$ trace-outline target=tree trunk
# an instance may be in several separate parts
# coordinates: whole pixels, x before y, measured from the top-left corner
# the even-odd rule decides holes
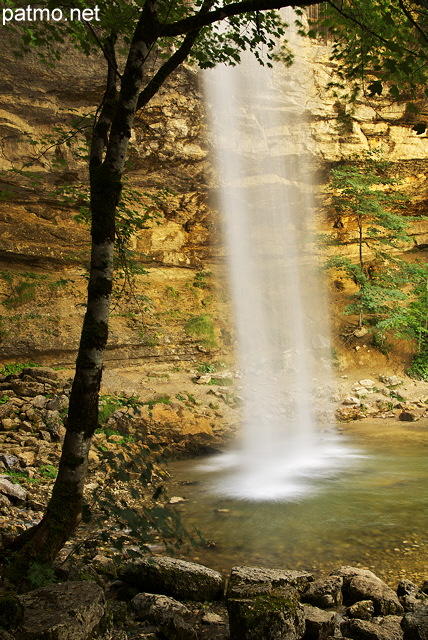
[[[8,551],[12,552],[12,561],[7,570],[7,578],[16,584],[25,578],[31,561],[40,564],[51,563],[74,531],[80,520],[81,515],[84,484],[87,471],[88,457],[92,437],[98,425],[98,398],[102,374],[103,354],[108,339],[108,320],[112,286],[115,225],[115,214],[120,195],[120,180],[116,173],[101,167],[91,175],[92,203],[92,248],[87,300],[87,310],[84,318],[74,380],[71,391],[66,433],[57,475],[50,500],[41,522],[18,537],[9,545]]]
[[[30,563],[50,564],[73,533],[81,518],[84,485],[87,472],[89,451],[92,437],[98,425],[98,403],[103,364],[103,357],[108,335],[108,323],[112,286],[116,211],[120,200],[121,180],[136,111],[147,103],[167,78],[188,55],[201,29],[195,29],[186,35],[181,45],[158,71],[142,93],[143,65],[160,32],[155,9],[156,0],[146,0],[140,19],[134,34],[124,72],[121,78],[121,92],[116,100],[116,65],[114,53],[115,38],[111,36],[107,42],[105,53],[109,68],[103,108],[93,132],[90,160],[91,211],[91,228],[92,248],[86,312],[83,324],[70,400],[66,432],[57,476],[49,503],[43,518],[39,524],[23,533],[8,545],[2,555],[11,555],[5,574],[7,579],[16,585],[25,584]],[[205,13],[212,4],[212,0],[204,0],[199,13]]]
[[[91,209],[91,260],[87,299],[87,309],[84,319],[70,399],[66,433],[56,480],[46,511],[40,523],[23,533],[10,543],[2,553],[10,558],[4,574],[5,580],[25,586],[29,566],[33,561],[40,565],[51,563],[73,533],[81,518],[84,485],[87,472],[89,451],[92,437],[98,425],[98,404],[102,373],[104,352],[108,336],[108,323],[112,286],[116,212],[120,199],[122,176],[142,82],[143,61],[147,58],[152,37],[147,44],[147,35],[151,33],[156,38],[155,28],[150,33],[151,5],[149,0],[143,12],[133,40],[121,82],[121,92],[115,105],[109,135],[105,135],[106,148],[104,161],[98,143],[100,138],[93,140],[90,162]],[[112,89],[107,81],[107,92]]]

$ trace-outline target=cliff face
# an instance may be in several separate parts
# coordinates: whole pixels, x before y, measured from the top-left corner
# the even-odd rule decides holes
[[[0,132],[0,185],[4,195],[0,203],[0,360],[34,360],[46,364],[74,362],[84,307],[89,240],[88,226],[74,219],[79,207],[70,191],[86,183],[85,160],[75,155],[87,135],[84,128],[79,137],[61,145],[53,144],[56,126],[66,138],[73,118],[85,125],[84,115],[92,111],[102,95],[104,69],[83,57],[65,55],[53,70],[45,67],[34,57],[14,58],[12,41],[5,43],[1,51]],[[218,214],[208,205],[216,180],[209,158],[203,107],[196,71],[184,67],[168,83],[139,116],[134,135],[127,175],[130,187],[137,193],[131,205],[141,212],[149,210],[153,217],[131,242],[135,257],[147,273],[136,275],[133,288],[115,299],[107,359],[118,364],[140,363],[148,359],[178,360],[195,358],[201,349],[212,349],[215,341],[220,349],[231,349],[229,305],[223,267]],[[303,150],[313,158],[312,172],[323,185],[330,165],[343,158],[380,145],[392,161],[404,187],[413,198],[408,211],[423,216],[427,214],[427,139],[412,132],[404,106],[377,101],[371,104],[358,104],[352,118],[335,98],[327,96],[324,87],[334,72],[328,60],[328,47],[307,42],[304,49],[306,72],[313,79],[306,101],[306,115],[313,141]],[[290,102],[302,86],[289,83],[285,68],[280,82]],[[414,224],[415,239],[419,244],[428,242],[426,218]],[[292,130],[272,132],[285,154]],[[31,177],[11,172],[31,161]],[[124,274],[118,276],[117,293],[124,287]],[[86,196],[83,191],[77,199],[84,205]],[[331,223],[324,219],[321,224],[326,231]],[[53,191],[60,189],[64,193],[60,199]],[[195,327],[202,327],[198,337]]]

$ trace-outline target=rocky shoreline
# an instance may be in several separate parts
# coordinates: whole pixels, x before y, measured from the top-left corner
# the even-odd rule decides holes
[[[107,557],[97,554],[92,561],[80,566],[69,562],[62,570],[63,582],[39,588],[21,595],[4,592],[0,595],[0,640],[283,640],[323,640],[345,638],[353,640],[425,640],[428,636],[428,579],[420,586],[403,579],[395,591],[370,571],[348,566],[340,567],[328,576],[316,579],[309,572],[238,566],[233,568],[227,582],[220,573],[201,565],[165,556],[148,556],[117,566]]]
[[[402,579],[395,593],[370,571],[359,568],[341,568],[327,578],[317,579],[305,572],[279,571],[271,569],[234,567],[226,590],[223,576],[211,570],[199,569],[216,575],[217,589],[215,598],[196,588],[197,598],[189,598],[188,592],[174,592],[159,579],[152,588],[146,572],[139,578],[141,567],[148,561],[150,572],[159,560],[145,555],[125,566],[120,565],[129,554],[117,554],[112,547],[93,541],[87,546],[82,533],[80,552],[65,560],[70,551],[68,545],[56,578],[67,582],[41,588],[23,596],[17,609],[27,615],[14,630],[7,621],[0,622],[0,640],[76,640],[103,639],[190,640],[194,638],[245,640],[288,640],[326,640],[330,637],[344,637],[358,640],[428,640],[428,580],[419,586]],[[24,367],[21,371],[0,377],[0,524],[4,535],[8,536],[34,524],[41,518],[52,484],[64,434],[70,382],[61,372],[48,367]],[[180,456],[216,450],[227,435],[226,421],[236,425],[239,418],[239,406],[233,386],[220,384],[229,376],[217,376],[214,386],[209,375],[186,371],[193,387],[168,396],[159,391],[139,402],[134,394],[122,392],[116,398],[105,388],[104,404],[112,403],[91,449],[88,491],[103,483],[107,472],[104,456],[121,446],[134,447],[137,433],[146,437],[156,433],[160,444],[168,455]],[[425,424],[427,415],[427,385],[386,375],[377,382],[365,377],[355,382],[343,377],[336,399],[338,416],[345,420],[359,420],[362,415]],[[71,635],[64,634],[63,623],[55,622],[55,630],[37,630],[42,621],[43,601],[73,602],[73,589],[93,603],[97,613],[78,614],[80,629]],[[202,566],[179,560],[164,560],[184,571],[185,565]],[[113,490],[118,496],[126,495],[126,485],[117,483]],[[157,487],[154,481],[148,485],[151,492]],[[154,476],[163,472],[155,465]],[[171,384],[160,376],[156,381]],[[171,582],[180,583],[177,576]]]

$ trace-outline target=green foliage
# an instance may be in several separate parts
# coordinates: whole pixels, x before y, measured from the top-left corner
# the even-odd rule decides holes
[[[0,375],[8,376],[9,375],[19,375],[24,368],[31,367],[38,367],[41,365],[31,362],[24,363],[11,363],[5,364],[3,368],[0,369]]]
[[[411,365],[406,373],[411,377],[428,382],[428,347],[424,346],[413,358]]]
[[[396,191],[392,192],[391,188],[397,181],[388,176],[389,165],[378,154],[369,153],[357,158],[350,164],[344,164],[332,170],[332,178],[328,188],[332,194],[332,205],[337,233],[325,239],[328,244],[339,246],[356,246],[356,255],[353,260],[339,254],[333,256],[326,261],[326,267],[338,270],[355,283],[357,289],[350,297],[350,302],[346,308],[346,314],[358,315],[360,327],[365,319],[375,324],[395,313],[396,308],[408,299],[408,293],[402,289],[408,284],[406,264],[393,253],[394,249],[401,248],[412,241],[407,231],[410,218],[399,215],[406,200]],[[338,224],[345,216],[347,221],[345,232],[342,224]]]
[[[43,564],[35,562],[30,562],[27,574],[27,578],[31,586],[35,589],[41,587],[47,586],[57,582],[54,569],[51,564],[47,563]]]
[[[214,373],[218,371],[217,366],[215,362],[200,362],[196,368],[196,371],[198,371],[201,373]]]
[[[135,540],[141,549],[136,554],[150,551],[149,545],[161,540],[171,552],[178,548],[185,541],[195,544],[195,538],[184,529],[178,513],[169,505],[167,494],[156,466],[164,462],[156,437],[147,437],[143,442],[131,444],[123,443],[119,452],[104,452],[100,471],[106,471],[105,480],[99,488],[93,491],[91,499],[88,503],[93,538],[98,539],[121,551],[124,545]],[[119,486],[126,487],[131,497],[121,497],[117,490]],[[107,521],[114,526],[106,526]]]
[[[41,465],[39,468],[39,472],[43,477],[51,479],[55,479],[57,475],[57,468],[52,465]]]
[[[428,78],[428,54],[426,45],[428,36],[428,11],[426,3],[415,0],[404,1],[398,0],[347,0],[341,3],[333,1],[324,4],[318,21],[310,24],[310,31],[327,32],[333,43],[332,59],[334,60],[339,79],[330,85],[334,92],[343,99],[353,100],[361,94],[374,101],[380,96],[385,96],[393,100],[408,101],[408,113],[416,114],[428,94],[427,82]],[[419,122],[415,127],[416,133],[423,133],[426,127],[425,123]]]
[[[201,338],[202,344],[209,348],[217,347],[217,342],[213,322],[209,315],[203,313],[202,315],[190,317],[187,321],[184,328],[187,335],[197,338]]]
[[[207,282],[207,277],[208,279],[211,275],[212,277],[212,272],[208,271],[201,271],[196,273],[194,278],[193,285],[195,288],[210,289],[211,285]]]

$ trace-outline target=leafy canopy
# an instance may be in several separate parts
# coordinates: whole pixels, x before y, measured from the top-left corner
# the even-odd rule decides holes
[[[156,9],[159,32],[156,36],[156,48],[152,50],[160,61],[169,58],[173,50],[180,46],[193,23],[188,21],[200,16],[201,10],[212,13],[218,12],[217,21],[203,26],[188,56],[188,62],[196,64],[202,68],[214,67],[217,63],[239,64],[242,51],[251,50],[263,65],[265,53],[269,65],[272,51],[277,45],[277,38],[284,37],[286,26],[276,9],[257,11],[257,3],[253,1],[254,11],[249,7],[235,16],[233,10],[227,19],[222,19],[221,7],[243,4],[227,0],[220,2],[204,2],[200,0],[190,3],[185,0],[159,0],[156,4]],[[59,2],[48,0],[41,0],[36,6],[51,10],[60,7],[65,18],[70,14],[70,9],[96,9],[97,20],[60,20],[6,21],[5,28],[19,32],[22,46],[21,54],[36,48],[39,55],[51,66],[65,53],[61,45],[70,43],[88,56],[100,50],[107,54],[105,43],[112,34],[119,39],[119,53],[126,56],[140,18],[143,7],[147,4],[145,0],[82,0]],[[15,0],[4,0],[3,6],[13,11],[21,5]],[[310,1],[302,4],[314,4]],[[221,26],[216,25],[220,19]]]
[[[332,59],[336,62],[340,80],[332,85],[342,96],[345,89],[345,81],[354,88],[347,94],[352,97],[361,94],[370,99],[382,95],[395,100],[407,101],[409,112],[426,114],[426,107],[428,95],[428,3],[424,0],[329,0],[324,4],[318,20],[311,23],[308,35],[315,37],[318,33],[327,34],[333,43]],[[427,124],[419,117],[414,128],[417,133],[424,133]]]

